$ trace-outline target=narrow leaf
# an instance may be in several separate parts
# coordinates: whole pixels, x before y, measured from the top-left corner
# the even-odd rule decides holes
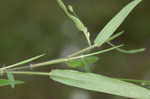
[[[120,48],[116,48],[117,51],[128,54],[133,54],[145,51],[145,48],[134,49],[130,50],[125,50]],[[110,42],[106,42],[113,47],[114,46],[116,46]]]
[[[52,70],[52,72],[50,74],[50,78],[56,81],[67,85],[72,86],[89,90],[94,91],[101,92],[109,94],[122,96],[130,98],[147,99],[149,99],[150,95],[150,91],[149,90],[142,87],[138,86],[137,85],[126,82],[116,79],[115,79],[105,76],[92,73],[87,73],[81,72],[70,70]]]
[[[9,81],[9,85],[10,84],[12,88],[15,88],[15,79],[13,75],[14,74],[12,74],[8,71],[6,71],[7,76]]]
[[[120,78],[115,78],[113,79],[118,79],[124,81],[131,82],[140,83],[142,85],[150,85],[150,81],[144,80],[138,80],[132,79]]]
[[[110,37],[106,42],[108,42],[115,39],[116,38],[120,36],[125,32],[123,31],[120,32]]]
[[[10,81],[5,79],[0,79],[0,87],[6,86],[10,85]],[[25,82],[21,81],[15,81],[15,84],[23,84]]]
[[[74,68],[78,68],[84,66],[84,64],[82,60],[81,59],[78,59],[74,60],[70,60],[65,63],[70,67]],[[98,59],[98,57],[94,56],[90,56],[92,57],[85,57],[84,60],[86,62],[89,64],[91,64],[95,63]]]
[[[92,53],[80,56],[78,57],[82,57],[80,58],[85,57],[96,55],[108,52],[113,50],[117,48],[119,48],[123,46],[123,44],[120,45],[119,45],[106,49],[102,50]]]
[[[104,43],[107,41],[105,40],[109,40],[108,39],[116,30],[123,22],[125,19],[129,14],[137,5],[138,4],[142,1],[140,0],[133,0],[132,2],[127,5],[113,18],[111,20],[101,31],[96,38],[94,42],[95,45],[99,47]]]
[[[43,55],[39,55],[28,59],[17,63],[12,65],[10,65],[6,67],[4,67],[5,69],[12,68],[16,67],[17,66],[25,64],[40,58],[44,56],[46,54],[41,54]],[[2,69],[3,69],[3,68],[2,67]]]

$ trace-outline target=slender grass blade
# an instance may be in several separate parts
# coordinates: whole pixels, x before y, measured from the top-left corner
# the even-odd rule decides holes
[[[105,41],[109,39],[109,38],[117,29],[123,22],[125,19],[129,14],[141,1],[142,0],[134,0],[132,1],[121,10],[115,17],[111,19],[109,23],[103,28],[96,38],[94,42],[95,45],[99,47],[104,43],[107,42]]]

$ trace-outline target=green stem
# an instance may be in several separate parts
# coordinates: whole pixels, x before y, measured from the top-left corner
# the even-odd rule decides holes
[[[64,62],[69,60],[67,59],[57,59],[59,60],[54,60],[46,62],[35,64],[33,64],[30,66],[31,68],[36,67],[48,65],[59,63]],[[21,65],[28,62],[29,61],[34,60],[32,59],[36,59],[44,55],[40,55],[40,56],[35,57],[25,61],[14,64],[3,68],[0,68],[0,72],[2,72],[7,69],[12,68],[19,65]],[[77,52],[72,54],[73,55],[71,55],[67,57],[72,57],[80,54],[81,53],[88,51],[96,47],[94,46],[90,46],[90,47],[83,49]],[[24,69],[28,67],[26,66],[24,67],[19,67],[19,69]],[[72,59],[71,58],[71,60],[72,60]],[[12,70],[13,70],[14,69],[12,69]]]
[[[78,55],[85,52],[90,51],[90,50],[95,48],[97,46],[93,45],[91,46],[90,46],[86,48],[76,52],[68,56],[69,57],[77,56]]]
[[[44,62],[36,64],[32,64],[30,67],[32,68],[42,66],[48,65],[55,64],[63,62],[68,61],[67,59],[57,59],[59,60],[54,60],[46,62]],[[82,53],[90,50],[96,47],[94,46],[90,46],[90,47],[83,49],[68,56],[68,57],[72,57],[78,55]],[[2,68],[0,68],[0,70],[1,72],[5,70],[13,67],[16,66],[20,65],[24,63],[24,61],[13,65],[12,65]],[[24,69],[29,67],[25,66],[24,67],[20,67],[17,69]],[[39,57],[39,56],[38,55],[38,57]],[[41,57],[41,56],[40,55],[40,57]],[[72,60],[72,59],[71,58],[71,60]],[[12,70],[13,70],[13,69],[12,68]]]
[[[46,54],[41,54],[43,55],[36,56],[23,61],[19,62],[15,64],[11,65],[1,68],[0,69],[2,71],[6,70],[7,69],[17,67],[17,66],[25,64],[37,59],[44,56]]]
[[[78,59],[91,56],[103,53],[113,50],[122,46],[123,45],[120,45],[113,47],[103,50],[97,52],[84,55],[73,57],[61,59],[54,60],[40,63],[29,65],[31,66],[26,66],[18,68],[10,69],[13,70],[21,69],[32,68],[39,67],[49,65],[60,63],[65,62],[72,60]]]
[[[36,75],[45,76],[49,76],[50,74],[51,73],[39,72],[34,72],[22,71],[9,71],[13,74],[17,74],[28,75]]]

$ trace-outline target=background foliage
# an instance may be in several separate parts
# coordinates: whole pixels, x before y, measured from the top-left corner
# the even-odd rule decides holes
[[[36,62],[47,60],[54,59],[65,56],[73,52],[83,48],[87,46],[84,36],[78,31],[74,25],[68,18],[60,8],[55,0],[18,0],[10,1],[6,0],[0,2],[0,42],[0,63],[2,67],[6,64],[12,64],[19,61],[23,60],[29,57],[38,55],[42,53],[47,53],[47,56]],[[106,54],[100,55],[100,59],[97,63],[93,65],[93,72],[109,76],[118,77],[140,79],[150,80],[149,77],[150,73],[149,60],[150,54],[149,45],[150,27],[149,29],[150,22],[148,10],[150,9],[149,5],[150,1],[146,0],[137,6],[118,30],[118,32],[125,29],[125,33],[118,39],[113,42],[117,44],[125,42],[127,48],[140,48],[144,47],[148,49],[145,52],[137,54],[131,55],[122,54],[116,51],[110,52]],[[0,87],[0,97],[4,99],[14,98],[15,99],[25,98],[31,99],[35,98],[38,99],[51,98],[58,99],[63,97],[65,99],[77,99],[78,96],[83,99],[99,99],[100,96],[106,99],[125,99],[127,98],[118,97],[90,91],[81,90],[60,84],[46,78],[33,76],[32,77],[22,76],[17,76],[17,78],[21,79],[26,81],[24,86],[18,85],[14,90],[9,87]],[[70,0],[66,2],[72,5],[80,18],[85,24],[88,28],[91,33],[92,39],[94,39],[99,31],[103,28],[106,23],[125,5],[130,1],[128,0],[88,0]],[[60,65],[62,66],[58,65],[39,69],[42,71],[48,71],[53,68],[67,68],[64,63]]]

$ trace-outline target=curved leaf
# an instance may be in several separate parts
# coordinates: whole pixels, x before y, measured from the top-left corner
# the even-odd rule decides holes
[[[133,54],[145,51],[145,48],[134,49],[128,50],[122,49],[120,48],[116,48],[117,51],[128,54]],[[110,42],[106,42],[113,47],[116,46]]]

